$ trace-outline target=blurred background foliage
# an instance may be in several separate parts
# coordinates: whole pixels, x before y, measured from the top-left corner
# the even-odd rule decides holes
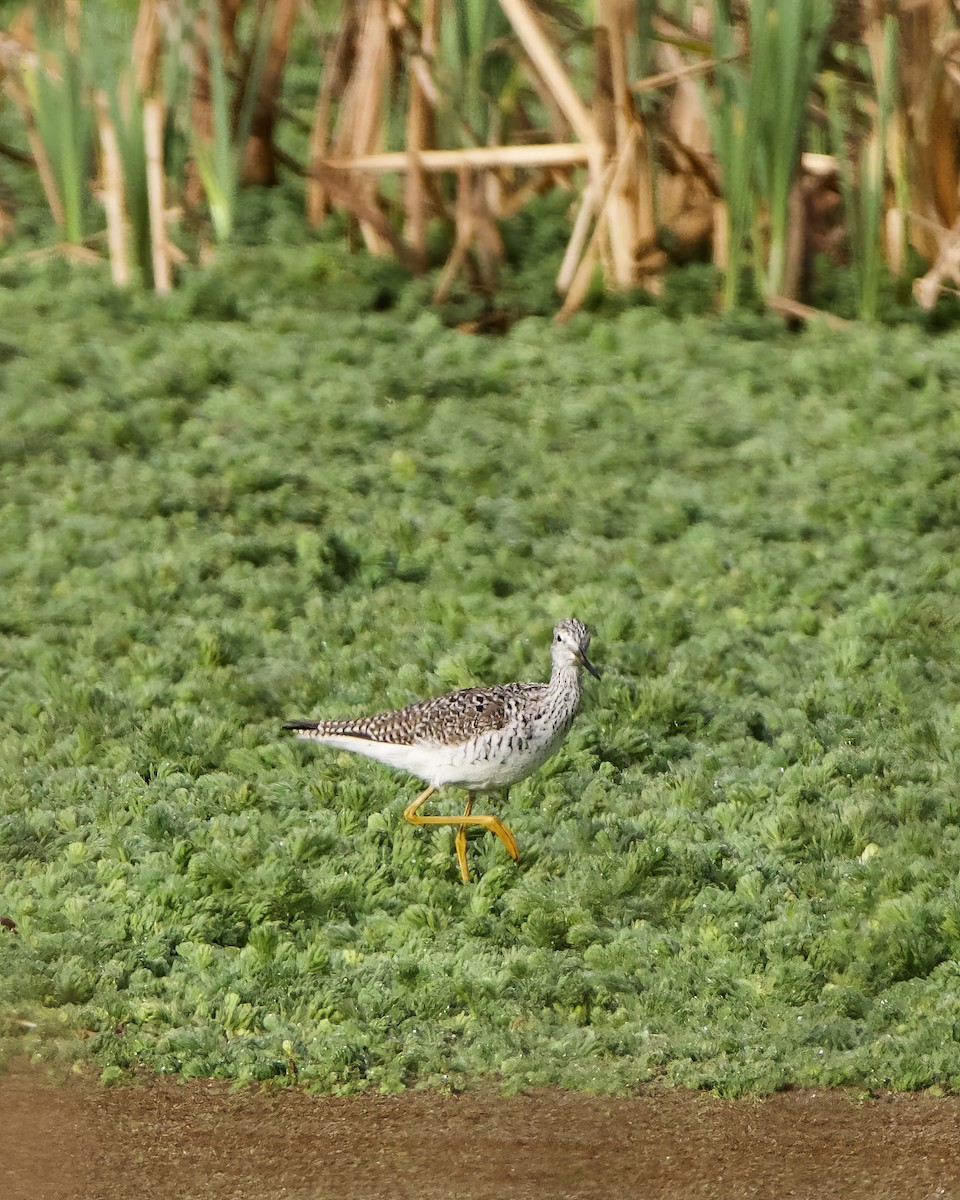
[[[114,280],[170,291],[189,262],[208,262],[223,243],[275,236],[266,218],[258,225],[241,215],[243,191],[281,187],[289,199],[261,204],[261,211],[284,209],[286,238],[337,237],[428,279],[434,302],[475,295],[474,328],[500,327],[516,316],[496,293],[529,294],[530,273],[541,273],[529,311],[551,308],[565,318],[603,290],[661,296],[674,270],[696,261],[718,269],[708,296],[726,308],[766,306],[794,321],[823,306],[836,315],[886,319],[912,302],[929,310],[958,287],[960,43],[953,0],[712,0],[508,0],[484,5],[444,0],[182,0],[113,4],[47,0],[29,7],[0,5],[0,151],[9,166],[0,195],[0,232],[11,248],[59,239],[74,257],[109,259]],[[841,298],[832,282],[838,269],[850,278]]]

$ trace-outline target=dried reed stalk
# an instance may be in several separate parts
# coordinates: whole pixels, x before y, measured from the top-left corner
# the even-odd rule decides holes
[[[272,22],[265,62],[260,76],[257,96],[245,149],[241,177],[243,182],[271,186],[276,183],[276,167],[273,149],[273,140],[278,98],[294,23],[298,9],[298,0],[275,0],[272,5],[261,12],[260,20],[268,20],[272,8]],[[255,53],[250,53],[244,87],[256,86],[251,74],[254,67]]]
[[[161,0],[141,0],[131,50],[131,60],[134,66],[137,91],[142,96],[155,93],[158,87],[162,45]]]
[[[594,30],[594,96],[593,115],[598,137],[603,146],[604,158],[609,162],[617,156],[617,123],[615,110],[610,38],[610,32],[600,21]],[[603,235],[597,243],[596,248],[605,279],[615,278],[616,271],[608,224],[603,224]],[[604,206],[609,202],[610,196],[608,191],[604,197]],[[597,177],[594,172],[587,186]]]
[[[131,275],[128,248],[128,225],[126,214],[124,175],[116,129],[110,116],[107,95],[99,89],[94,96],[96,118],[100,143],[103,178],[101,200],[106,215],[108,252],[113,283],[120,288],[129,285]]]
[[[788,297],[772,295],[764,297],[764,302],[768,308],[787,318],[802,321],[821,320],[831,329],[840,332],[850,328],[852,323],[848,320]]]
[[[326,158],[329,148],[331,114],[334,96],[343,89],[347,73],[347,64],[358,31],[351,6],[347,11],[347,17],[342,21],[336,38],[326,50],[309,141],[309,162],[312,168]],[[319,175],[311,172],[307,177],[306,200],[307,220],[315,228],[322,223],[328,206],[327,195]]]
[[[897,206],[923,215],[928,221],[909,221],[909,240],[928,262],[938,258],[943,249],[933,229],[952,228],[960,215],[960,154],[957,147],[958,110],[960,105],[960,36],[954,28],[956,18],[950,0],[916,0],[895,7],[898,46],[897,69],[900,101],[888,123],[887,157],[895,180],[902,179],[906,186],[901,188]],[[873,3],[867,9],[863,38],[876,71],[882,13]],[[895,244],[887,248],[896,256],[903,233],[892,221]]]
[[[635,147],[631,159],[618,170],[619,183],[609,194],[607,222],[609,228],[614,279],[619,287],[628,288],[636,283],[637,250],[641,243],[653,241],[656,231],[652,186],[646,151],[645,129],[635,113],[627,77],[628,41],[635,32],[633,10],[622,0],[598,0],[598,18],[607,35],[609,50],[609,85],[612,96],[614,132],[613,156],[619,157],[630,143]]]
[[[499,0],[501,7],[512,25],[526,53],[557,101],[564,115],[581,141],[588,145],[597,145],[598,137],[593,119],[571,83],[567,74],[545,36],[528,4],[523,0]]]
[[[163,153],[164,103],[159,97],[151,96],[144,99],[143,112],[147,191],[150,222],[151,251],[154,285],[157,294],[168,294],[172,289],[172,271],[165,224],[165,179]]]
[[[80,0],[64,0],[62,9],[65,44],[70,54],[78,57],[80,53],[80,37],[81,7]]]
[[[729,264],[729,244],[730,222],[727,205],[723,199],[717,197],[713,204],[713,225],[712,264],[725,273]]]
[[[422,170],[429,172],[440,172],[458,170],[464,166],[474,168],[565,166],[584,165],[589,159],[592,148],[576,143],[474,147],[452,150],[425,150],[418,155],[418,163]],[[406,151],[363,155],[345,158],[334,157],[323,160],[324,167],[353,172],[367,172],[374,174],[407,171],[411,159]]]
[[[570,288],[590,233],[592,221],[603,205],[607,196],[614,168],[612,164],[608,164],[602,176],[589,180],[583,193],[577,214],[556,281],[556,288],[562,294],[566,294]]]
[[[564,323],[581,305],[587,294],[594,268],[599,258],[601,239],[605,236],[609,213],[608,199],[611,193],[623,182],[636,152],[637,132],[632,130],[618,160],[608,165],[605,171],[605,185],[601,189],[596,205],[597,217],[590,240],[574,274],[562,306],[554,319],[559,323]]]
[[[218,0],[219,19],[221,40],[225,56],[230,59],[235,60],[240,57],[239,46],[236,39],[236,31],[238,16],[246,0]]]
[[[308,161],[313,164],[322,160],[327,149],[332,88],[329,84],[329,76],[331,69],[332,51],[327,51],[316,103],[309,142]],[[326,213],[327,197],[319,178],[310,176],[306,186],[306,215],[308,224],[315,229],[322,223]]]
[[[342,95],[338,133],[334,148],[334,157],[351,159],[374,152],[382,142],[384,118],[383,92],[389,65],[389,0],[367,0],[360,18],[355,66]],[[390,244],[384,237],[379,223],[359,219],[360,230],[368,250],[375,255],[386,255]],[[350,179],[362,204],[353,206],[352,211],[369,210],[377,207],[376,187],[373,181],[362,176]]]
[[[213,138],[214,123],[211,82],[211,68],[209,46],[210,31],[205,6],[201,4],[196,9],[193,34],[193,63],[190,105],[190,131],[197,140],[209,145]],[[202,202],[204,194],[202,179],[194,156],[187,161],[184,194],[188,209],[197,208]]]
[[[435,12],[430,14],[425,10],[424,24],[434,28],[433,38],[428,40],[431,49],[428,57],[423,48],[423,32],[411,15],[409,7],[410,0],[390,0],[390,20],[393,28],[409,39],[412,44],[403,43],[407,53],[407,69],[419,82],[429,106],[435,110],[440,99],[438,89],[431,74],[430,66],[436,46],[440,11],[437,0],[432,1]]]
[[[405,217],[404,233],[405,238],[422,270],[426,267],[426,207],[427,183],[420,157],[423,151],[430,148],[434,137],[433,107],[436,101],[436,90],[430,95],[431,82],[425,65],[433,59],[437,43],[440,11],[437,0],[423,0],[422,23],[419,48],[421,57],[413,57],[409,61],[422,67],[421,72],[411,72],[409,101],[406,126],[407,152],[410,156],[410,165],[406,175],[404,193]],[[422,78],[426,71],[427,79]]]
[[[322,162],[310,167],[308,174],[318,177],[324,189],[329,195],[331,204],[341,207],[355,218],[361,226],[368,225],[382,242],[391,249],[399,262],[411,272],[415,272],[416,264],[405,242],[395,234],[389,222],[377,205],[375,200],[368,200],[367,196],[356,187],[356,182],[348,172],[333,168]]]
[[[705,238],[708,242],[713,226],[713,203],[719,187],[702,92],[694,76],[714,70],[716,59],[687,65],[677,45],[665,39],[675,35],[655,18],[654,27],[666,36],[656,43],[656,63],[663,69],[658,73],[630,86],[638,94],[656,87],[672,87],[672,95],[660,111],[657,129],[658,153],[662,168],[656,179],[657,222],[676,234],[676,250],[682,258],[693,236],[699,246]]]
[[[495,287],[498,267],[504,252],[500,235],[487,203],[485,180],[466,167],[462,167],[459,172],[456,214],[456,233],[454,247],[438,281],[433,297],[434,303],[443,303],[455,277],[468,261],[471,246],[475,244],[480,285],[490,292]]]
[[[470,245],[473,240],[475,223],[472,202],[472,182],[469,171],[465,168],[461,168],[459,175],[455,221],[455,242],[450,255],[442,271],[433,294],[433,302],[438,305],[445,300],[456,276],[467,259]]]
[[[593,117],[580,98],[525,0],[500,0],[501,7],[514,29],[534,69],[538,72],[566,119],[586,150],[586,161],[591,181],[597,184],[604,172],[604,145]]]
[[[930,237],[938,243],[938,250],[935,260],[925,275],[913,281],[913,297],[921,308],[929,311],[934,307],[942,291],[956,294],[956,286],[960,286],[960,218],[949,229],[937,225],[920,214],[912,213],[911,218],[911,228],[920,225],[924,226]]]
[[[629,86],[634,93],[640,94],[651,91],[659,91],[683,80],[691,79],[699,75],[712,72],[720,61],[732,61],[739,55],[728,55],[722,60],[708,59],[693,63],[685,63],[633,82]],[[675,47],[667,45],[663,49],[668,49],[680,56]]]
[[[782,293],[783,299],[798,300],[803,286],[803,273],[805,262],[805,249],[808,242],[808,222],[806,196],[807,185],[817,182],[800,175],[792,184],[789,195],[790,212],[787,228],[788,234],[787,238]]]

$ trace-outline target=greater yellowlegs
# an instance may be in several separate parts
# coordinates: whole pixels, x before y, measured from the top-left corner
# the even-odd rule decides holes
[[[552,670],[549,683],[521,682],[459,690],[408,705],[401,709],[356,719],[294,720],[283,726],[300,737],[371,757],[423,779],[429,786],[405,809],[404,818],[415,825],[458,825],[455,846],[463,881],[471,880],[466,858],[466,826],[483,826],[497,836],[516,863],[520,856],[513,834],[497,816],[472,814],[474,793],[508,788],[533,772],[559,749],[580,707],[583,667],[599,679],[599,673],[586,656],[591,634],[580,620],[570,617],[556,624],[551,648]],[[467,803],[462,816],[421,815],[418,810],[439,787],[454,786],[467,790]]]

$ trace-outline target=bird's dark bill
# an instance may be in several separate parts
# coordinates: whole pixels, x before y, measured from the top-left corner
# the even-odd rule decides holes
[[[601,673],[581,652],[581,660],[583,665],[596,679],[601,680]]]

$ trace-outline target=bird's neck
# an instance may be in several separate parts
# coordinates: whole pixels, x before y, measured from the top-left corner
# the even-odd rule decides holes
[[[578,665],[572,663],[554,664],[552,668],[551,676],[547,687],[548,697],[556,701],[559,705],[568,706],[575,712],[579,706],[582,690],[582,672]]]

